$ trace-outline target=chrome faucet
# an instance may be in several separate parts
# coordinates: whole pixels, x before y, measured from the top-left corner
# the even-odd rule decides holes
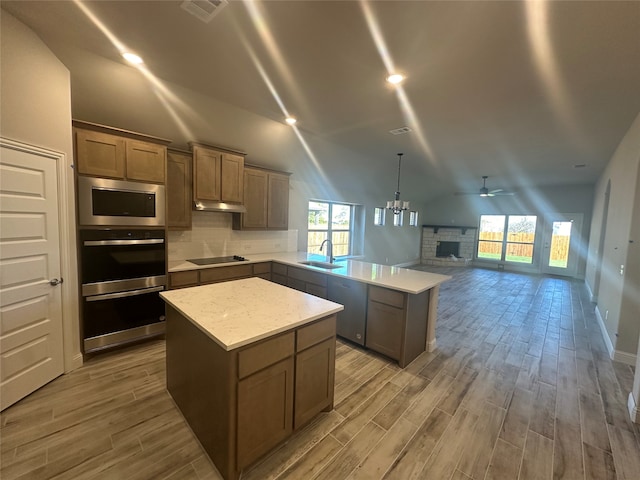
[[[325,239],[322,243],[320,247],[320,251],[322,251],[325,244],[326,243],[328,243],[327,253],[326,258],[327,256],[327,262],[329,263],[333,263],[333,246],[332,242],[328,239]]]

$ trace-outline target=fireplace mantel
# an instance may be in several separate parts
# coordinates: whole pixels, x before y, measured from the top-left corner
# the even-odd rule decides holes
[[[441,228],[456,229],[460,229],[462,234],[466,234],[467,229],[476,229],[479,227],[475,226],[469,226],[449,225],[422,225],[423,228],[433,228],[433,233],[438,233],[438,230]]]

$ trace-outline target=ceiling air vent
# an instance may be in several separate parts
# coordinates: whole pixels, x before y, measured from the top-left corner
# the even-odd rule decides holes
[[[210,22],[214,16],[220,12],[224,6],[228,5],[228,0],[184,0],[181,5],[182,8],[206,23]]]
[[[394,135],[399,135],[408,133],[412,131],[412,129],[408,127],[404,126],[406,127],[403,127],[391,130],[388,132]]]

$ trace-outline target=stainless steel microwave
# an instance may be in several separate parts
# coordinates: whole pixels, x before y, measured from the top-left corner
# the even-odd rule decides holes
[[[141,183],[92,177],[78,176],[78,202],[79,224],[90,226],[165,226],[165,189],[163,185]]]

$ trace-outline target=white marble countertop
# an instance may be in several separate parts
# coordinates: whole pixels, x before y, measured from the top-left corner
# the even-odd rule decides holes
[[[412,294],[418,294],[430,289],[450,279],[450,276],[426,272],[399,267],[377,264],[355,260],[342,260],[334,262],[341,267],[332,270],[299,264],[299,262],[308,260],[327,261],[324,256],[302,252],[288,252],[286,253],[272,253],[251,255],[247,257],[247,262],[236,262],[212,265],[200,266],[187,261],[175,262],[169,262],[169,272],[173,272],[233,265],[241,265],[247,263],[256,263],[268,261],[273,261],[339,277],[348,278],[366,283]]]
[[[161,297],[217,343],[226,350],[232,350],[333,314],[345,309],[342,305],[258,278],[249,278],[238,280],[161,292]]]

